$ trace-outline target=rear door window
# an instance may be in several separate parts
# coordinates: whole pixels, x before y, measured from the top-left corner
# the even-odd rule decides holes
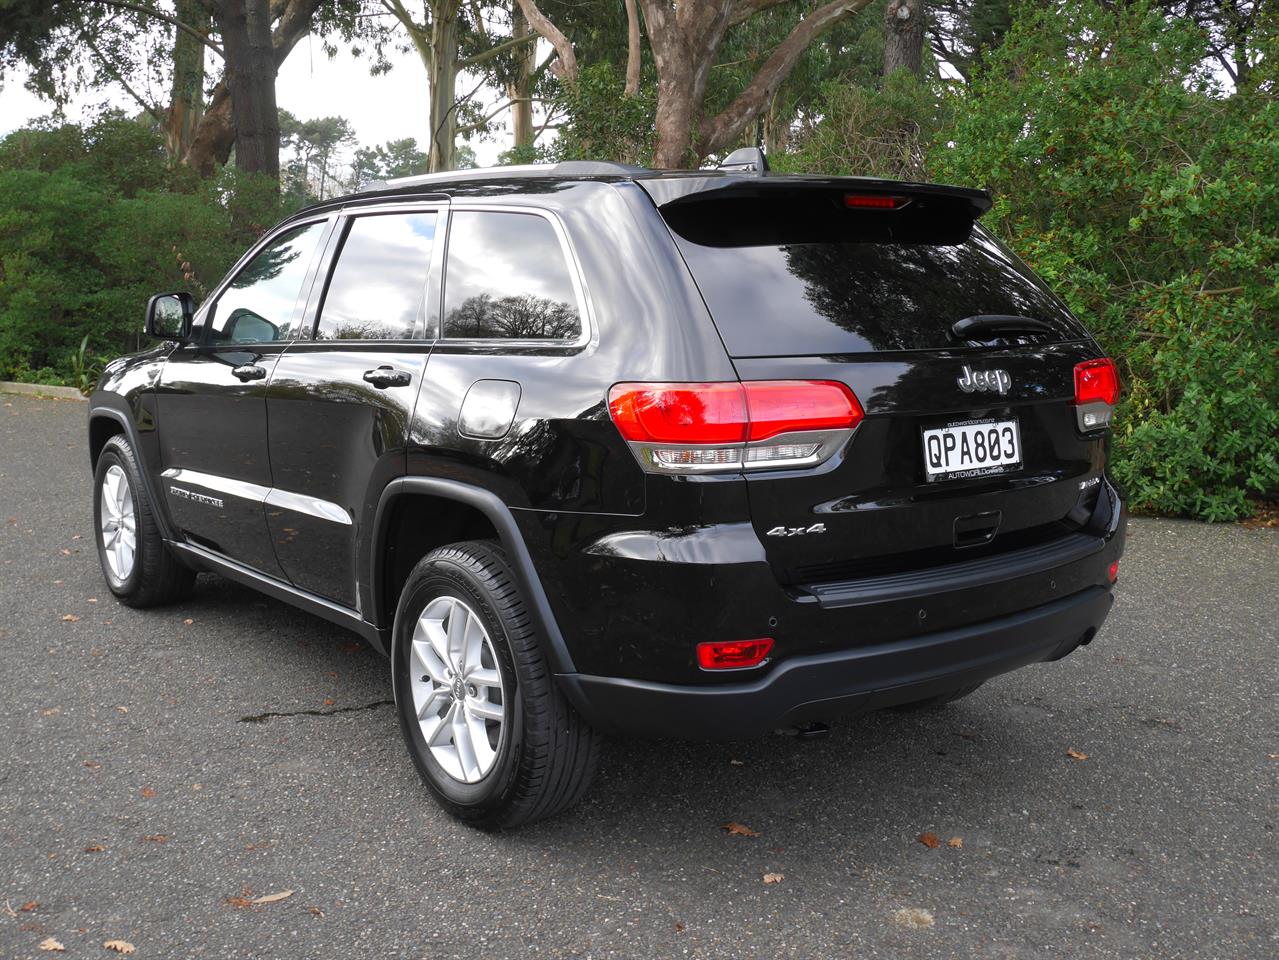
[[[324,297],[315,336],[316,340],[385,340],[408,339],[420,331],[436,229],[435,211],[388,213],[354,217],[350,221]]]
[[[1057,332],[1053,340],[1076,339],[1084,335],[1061,303],[991,235],[978,226],[967,241],[953,244],[868,241],[781,243],[743,246],[698,244],[676,234],[678,244],[732,356],[804,356],[964,347],[950,330],[953,323],[969,316],[997,314],[1028,317],[1049,322]]]

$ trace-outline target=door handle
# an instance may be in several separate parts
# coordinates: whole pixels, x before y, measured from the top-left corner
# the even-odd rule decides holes
[[[385,389],[390,387],[410,385],[412,375],[406,371],[398,370],[389,365],[384,365],[364,372],[363,379],[378,389]]]
[[[256,364],[246,364],[235,367],[232,371],[233,375],[243,382],[263,379],[266,375],[266,369]]]

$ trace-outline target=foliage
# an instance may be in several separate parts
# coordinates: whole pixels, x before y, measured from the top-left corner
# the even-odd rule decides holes
[[[655,139],[656,92],[652,83],[641,84],[640,92],[632,97],[624,96],[624,69],[606,61],[581,68],[577,83],[563,85],[560,89],[558,105],[569,118],[546,158],[554,160],[607,160],[643,164],[652,156]]]
[[[168,168],[159,138],[145,126],[110,113],[87,128],[45,125],[17,131],[0,141],[0,379],[80,383],[104,358],[137,348],[145,299],[157,291],[187,289],[200,299],[253,239],[286,213],[272,181],[228,170],[202,182],[187,171]]]
[[[976,73],[971,88],[952,98],[955,123],[938,136],[931,158],[935,177],[988,187],[997,201],[986,222],[1004,236],[1062,296],[1120,362],[1127,388],[1114,438],[1115,468],[1137,508],[1222,521],[1251,513],[1247,493],[1272,495],[1279,487],[1279,156],[1279,101],[1248,88],[1226,98],[1202,66],[1207,58],[1205,33],[1141,4],[1109,8],[1085,1],[1020,9],[1003,44]]]

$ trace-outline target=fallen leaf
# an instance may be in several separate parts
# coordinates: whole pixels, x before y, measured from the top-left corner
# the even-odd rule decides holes
[[[90,598],[86,598],[86,602],[91,603],[96,603],[98,602],[98,598],[94,597],[88,597]]]
[[[132,943],[122,940],[108,940],[103,943],[104,948],[118,953],[127,955],[134,953],[136,949]]]
[[[784,880],[784,875],[780,873],[765,873],[762,878],[764,884],[774,884],[779,883]]]
[[[1275,760],[1279,760],[1279,753],[1269,753],[1267,755],[1268,759]]]
[[[225,899],[225,904],[238,908],[246,908],[252,906],[252,901],[242,896],[234,896]]]
[[[315,906],[308,907],[308,912],[312,915],[318,918],[324,918],[325,914],[321,909]]]
[[[760,833],[743,824],[736,822],[730,822],[721,826],[722,829],[732,836],[759,837]]]
[[[70,556],[71,552],[69,549],[63,548],[60,551],[62,555]],[[54,582],[60,582],[59,580]]]
[[[141,796],[148,799],[156,797],[156,791],[153,789],[148,787],[141,790]]]
[[[92,769],[99,769],[102,765],[100,762],[92,760],[86,760],[83,765],[87,768]]]
[[[1084,761],[1088,759],[1088,754],[1087,754],[1069,747],[1066,751],[1066,755],[1077,761]]]
[[[955,849],[962,849],[964,844],[962,838],[958,837],[952,837],[947,843],[948,847]]]
[[[65,952],[65,946],[53,937],[49,937],[38,944],[38,949],[47,952]]]
[[[735,766],[744,766],[744,761],[736,759],[730,759],[729,764]]]
[[[144,836],[143,840],[162,844],[168,842],[169,837],[161,834],[156,834],[154,835],[148,835]]]
[[[34,900],[26,903],[19,907],[19,912],[31,912],[39,907],[39,902]]]
[[[62,616],[62,621],[67,622],[77,622],[81,619],[80,616],[73,614],[67,614]]]
[[[192,618],[187,618],[183,620],[183,624],[188,626],[193,625],[194,621]]]
[[[117,706],[116,708],[118,712],[122,714],[126,714],[129,712],[127,706]]]
[[[908,927],[925,928],[932,927],[935,923],[933,916],[929,911],[918,908],[902,908],[894,912],[894,920],[900,925]]]
[[[46,709],[41,711],[42,715],[47,717],[58,716],[61,712],[60,707]]]
[[[926,832],[921,834],[916,838],[918,842],[930,849],[935,849],[940,846],[940,841],[936,834],[932,832]]]
[[[326,698],[323,702],[323,706],[333,706],[336,702],[330,698]]]
[[[250,902],[256,905],[261,905],[278,902],[288,898],[292,896],[294,892],[291,888],[283,891],[254,898]]]
[[[77,541],[82,539],[82,535],[76,534],[78,535],[73,535],[71,539],[74,541]]]
[[[107,849],[104,845],[98,844],[93,844],[84,848],[84,853],[92,853],[103,852]]]
[[[684,923],[681,922],[677,922],[673,925],[676,932],[683,932],[686,928]]]

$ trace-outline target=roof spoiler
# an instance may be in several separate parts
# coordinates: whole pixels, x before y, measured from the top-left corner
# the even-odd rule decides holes
[[[968,240],[976,219],[990,209],[991,199],[985,191],[938,184],[913,183],[865,178],[727,176],[715,170],[702,177],[637,179],[637,183],[649,193],[668,225],[687,240],[709,246],[735,246],[866,241],[953,244]]]

